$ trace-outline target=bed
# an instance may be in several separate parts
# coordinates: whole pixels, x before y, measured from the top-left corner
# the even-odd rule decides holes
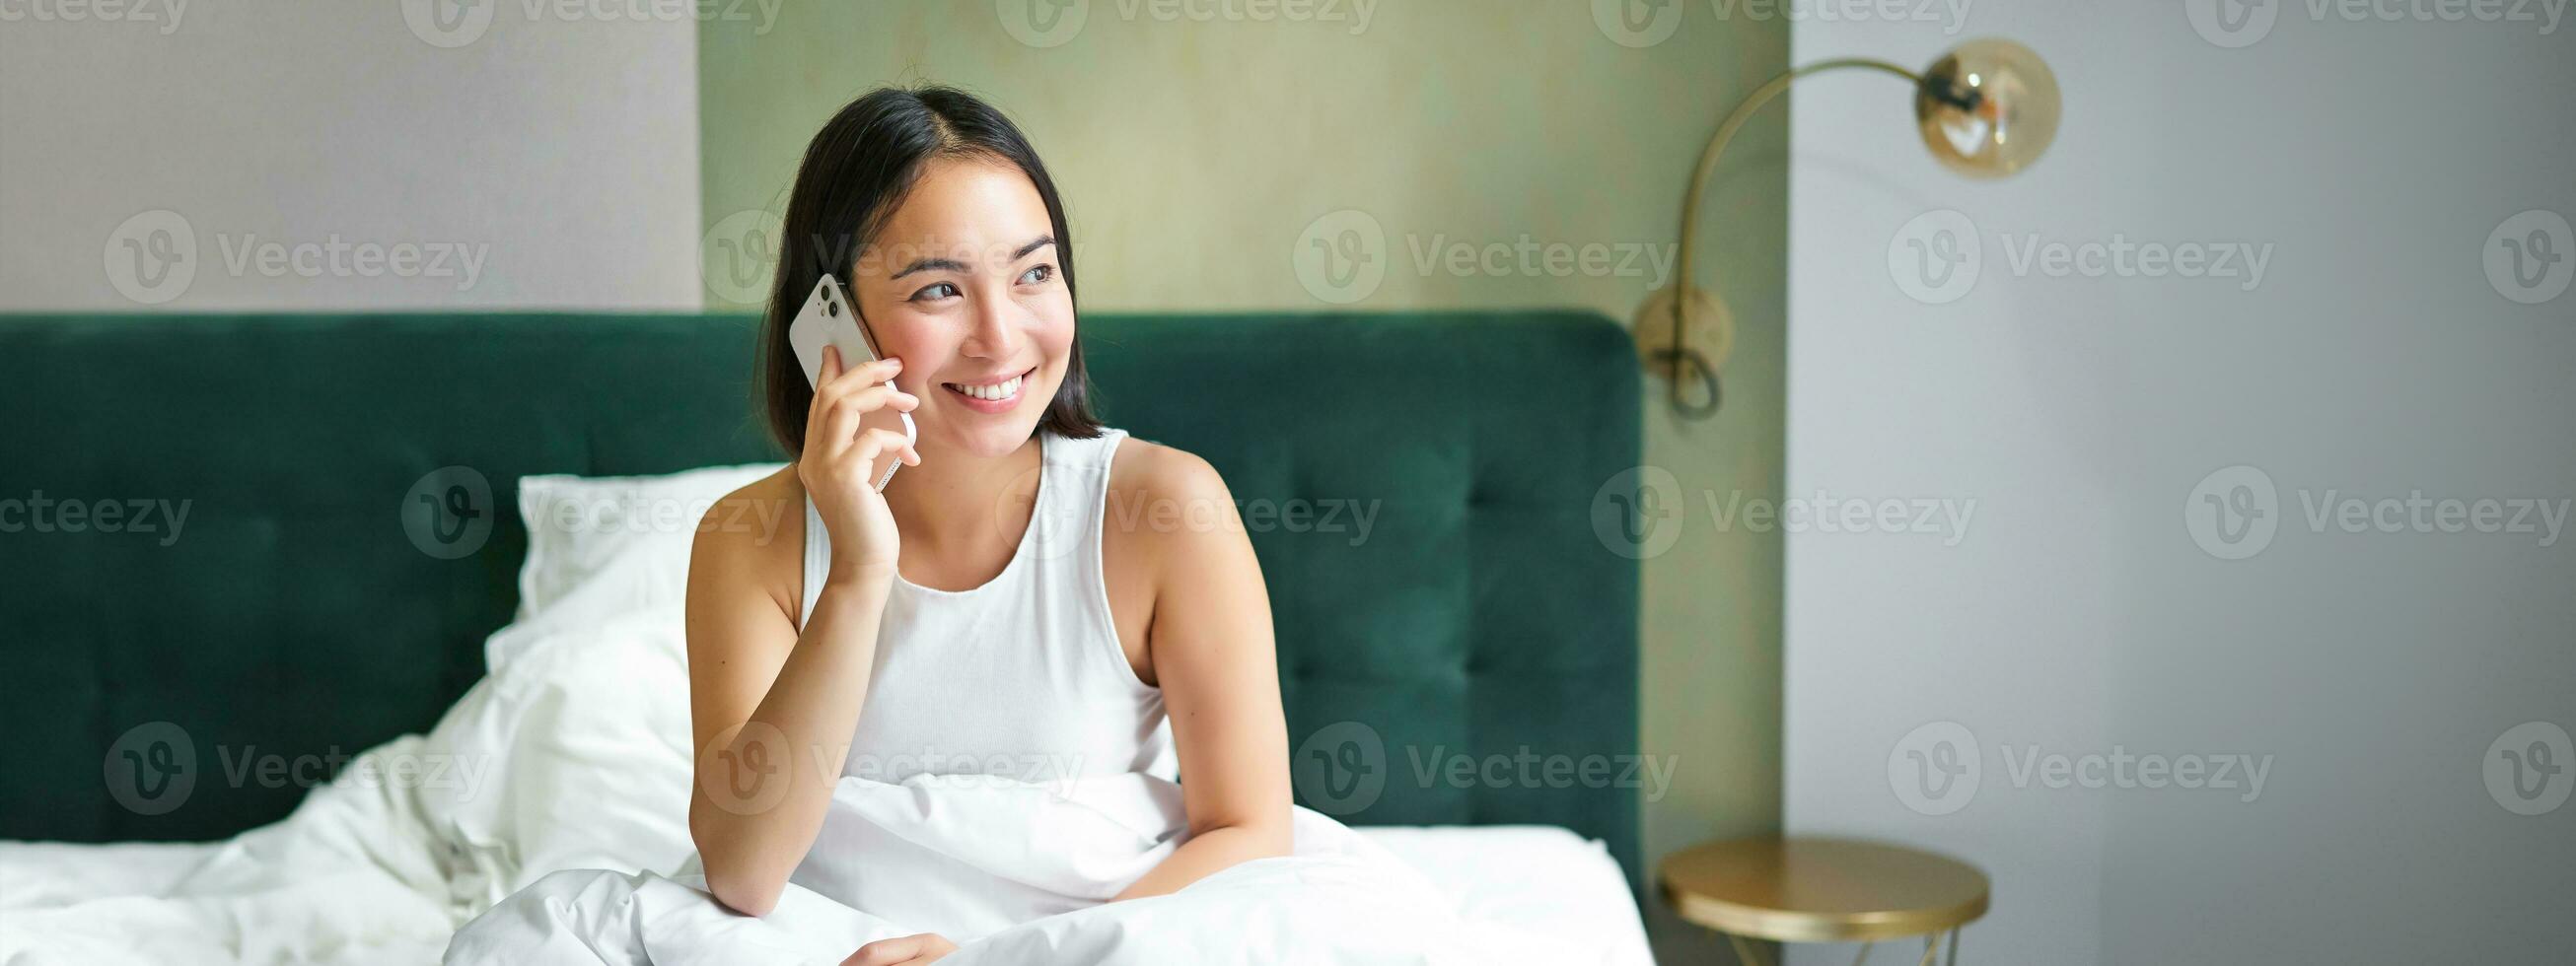
[[[512,640],[531,638],[531,556],[547,547],[521,520],[530,478],[643,476],[776,460],[749,417],[749,317],[526,313],[457,315],[0,315],[0,501],[32,524],[0,530],[0,613],[13,680],[0,718],[0,875],[0,962],[90,961],[47,942],[93,930],[126,952],[151,948],[153,924],[236,923],[217,951],[236,960],[434,961],[434,942],[365,945],[333,931],[363,891],[245,871],[356,857],[415,887],[475,896],[435,854],[406,869],[407,850],[464,848],[429,836],[395,850],[373,826],[393,804],[329,802],[370,751],[435,736],[472,706]],[[1299,802],[1359,827],[1477,914],[1577,938],[1609,962],[1642,962],[1636,791],[1615,766],[1637,755],[1636,568],[1597,532],[1634,506],[1601,487],[1639,460],[1637,367],[1623,329],[1584,312],[1085,316],[1085,348],[1108,422],[1208,457],[1242,501],[1277,511],[1251,534],[1272,593]],[[515,750],[478,803],[515,821],[592,803],[519,783]],[[1611,761],[1613,768],[1552,772],[1424,767],[1457,760]],[[304,918],[242,916],[262,888],[313,891]],[[664,859],[585,839],[583,859],[645,865]],[[513,874],[564,858],[512,841]],[[423,917],[471,915],[470,898]]]

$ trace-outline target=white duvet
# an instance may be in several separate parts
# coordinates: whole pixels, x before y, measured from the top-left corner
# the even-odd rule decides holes
[[[774,913],[760,920],[728,913],[697,889],[685,819],[691,773],[678,584],[684,577],[687,532],[624,536],[630,547],[560,547],[533,531],[522,617],[486,642],[487,674],[425,735],[404,736],[361,754],[284,820],[216,845],[0,843],[0,964],[341,963],[617,962],[700,963],[835,962],[871,938],[934,930],[962,943],[952,963],[1373,962],[1597,961],[1603,950],[1496,919],[1461,917],[1457,894],[1435,889],[1384,849],[1328,818],[1299,810],[1297,855],[1240,864],[1170,896],[1098,905],[1172,849],[1180,817],[1176,786],[1143,776],[1031,785],[922,777],[900,786],[845,778],[818,848]],[[535,521],[564,492],[523,480],[522,512]],[[571,578],[540,565],[576,549],[583,561]],[[530,885],[529,895],[485,917],[449,948],[460,927]]]

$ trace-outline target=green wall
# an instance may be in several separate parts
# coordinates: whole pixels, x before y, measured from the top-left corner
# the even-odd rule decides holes
[[[1588,3],[1549,0],[1336,0],[1312,8],[1341,18],[1248,20],[1223,14],[1295,7],[1202,3],[1214,18],[1160,17],[1152,0],[1089,0],[1081,21],[1036,32],[1022,2],[788,2],[765,32],[759,19],[705,21],[699,46],[704,220],[713,252],[758,217],[737,212],[781,210],[797,157],[817,126],[849,98],[878,85],[933,81],[969,88],[1011,111],[1048,159],[1067,201],[1087,308],[1130,310],[1328,309],[1364,289],[1313,273],[1317,218],[1351,209],[1375,219],[1384,241],[1372,251],[1385,274],[1352,309],[1579,305],[1625,320],[1657,281],[1640,256],[1623,276],[1618,261],[1644,245],[1668,260],[1686,174],[1721,112],[1786,64],[1789,26],[1781,19],[1720,21],[1709,6],[1688,3],[1670,37],[1637,49],[1613,41]],[[1691,503],[1680,542],[1644,565],[1644,752],[1677,758],[1672,789],[1645,807],[1645,843],[1649,859],[1705,838],[1777,828],[1780,779],[1780,553],[1777,535],[1715,530],[1700,494],[1776,499],[1781,475],[1786,108],[1777,105],[1739,139],[1711,187],[1700,284],[1720,287],[1742,321],[1727,375],[1727,408],[1711,422],[1677,424],[1649,380],[1647,460],[1674,473]],[[1536,245],[1606,246],[1607,271],[1559,277],[1545,265],[1453,272],[1443,254],[1452,242],[1517,245],[1525,234]],[[1704,939],[1655,907],[1649,920],[1664,953],[1712,958]],[[1337,241],[1350,216],[1317,227]],[[738,303],[711,289],[711,308]]]

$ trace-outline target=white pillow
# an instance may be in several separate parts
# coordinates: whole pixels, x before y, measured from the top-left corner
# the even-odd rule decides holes
[[[426,747],[468,781],[422,792],[423,811],[433,835],[442,842],[452,896],[469,914],[557,868],[671,871],[692,852],[685,822],[693,770],[682,615],[691,549],[701,517],[721,497],[779,469],[772,464],[702,469],[648,477],[531,476],[520,480],[520,509],[529,534],[518,618],[486,641],[488,674],[427,735]],[[801,528],[804,516],[781,510],[742,525]]]
[[[560,474],[522,477],[519,487],[519,508],[529,536],[528,551],[519,576],[520,604],[511,630],[574,627],[662,606],[676,606],[684,599],[689,558],[696,531],[706,511],[727,494],[779,470],[784,463],[697,469],[663,476],[588,477]],[[802,516],[782,507],[762,508],[728,524],[763,528],[776,535],[803,524]],[[518,651],[515,640],[523,635],[503,632],[487,648],[487,668],[496,670]]]

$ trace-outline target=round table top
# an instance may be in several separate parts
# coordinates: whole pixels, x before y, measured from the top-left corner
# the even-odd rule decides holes
[[[1783,942],[1861,941],[1928,934],[1960,926],[1981,917],[1988,908],[1989,881],[1979,869],[1948,857],[1895,845],[1847,839],[1764,836],[1701,845],[1668,855],[1661,864],[1660,879],[1668,902],[1687,920],[1733,935]]]

